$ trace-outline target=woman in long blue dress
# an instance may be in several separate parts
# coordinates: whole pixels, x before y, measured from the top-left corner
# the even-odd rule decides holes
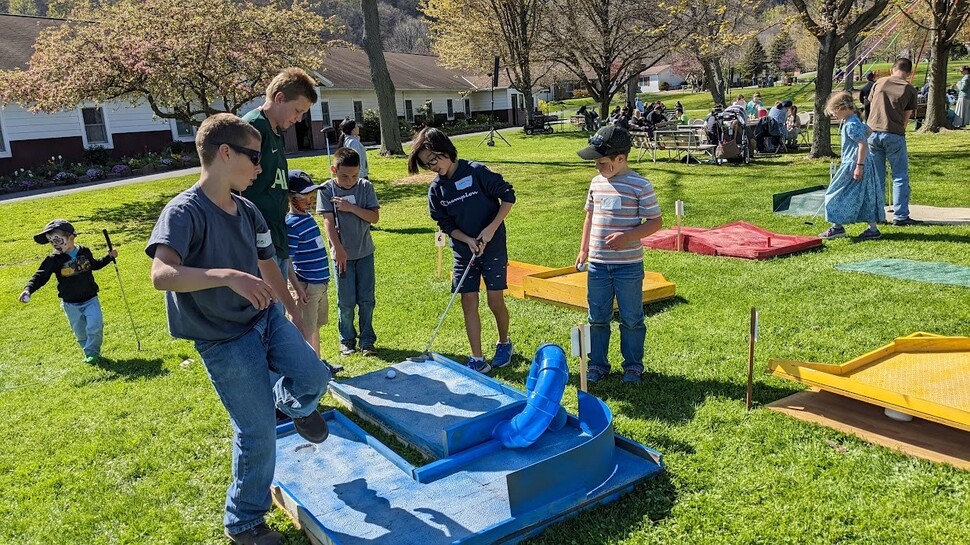
[[[876,166],[869,154],[867,139],[871,131],[859,118],[851,93],[838,91],[829,98],[826,109],[841,121],[841,162],[826,192],[824,204],[826,220],[832,223],[831,227],[818,236],[825,239],[841,238],[846,235],[844,225],[856,223],[867,223],[869,227],[858,236],[858,240],[870,240],[882,237],[876,223],[885,220],[885,201],[883,183],[876,171]]]

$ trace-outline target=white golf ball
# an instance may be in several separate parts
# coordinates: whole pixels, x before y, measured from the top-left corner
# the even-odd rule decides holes
[[[582,272],[586,271],[587,267],[588,266],[584,263],[585,264],[581,264],[576,267],[577,271]]]
[[[29,295],[25,295],[22,300],[23,300],[24,303],[26,303],[30,301],[30,297]]]
[[[386,378],[391,379],[395,378],[397,373],[394,369],[389,369],[386,374]]]

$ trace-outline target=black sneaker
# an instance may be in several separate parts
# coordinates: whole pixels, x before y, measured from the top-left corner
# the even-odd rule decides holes
[[[898,219],[894,219],[891,223],[895,226],[910,226],[923,225],[924,222],[907,217],[907,218]]]
[[[321,443],[328,437],[329,433],[328,426],[325,420],[319,412],[315,410],[305,417],[299,418],[293,418],[294,427],[301,437],[312,443]]]
[[[230,534],[226,530],[226,536],[234,543],[240,545],[278,545],[282,543],[283,537],[281,533],[271,530],[264,522],[257,526],[243,532],[235,534]]]

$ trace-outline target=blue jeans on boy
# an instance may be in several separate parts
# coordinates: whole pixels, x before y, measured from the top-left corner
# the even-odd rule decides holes
[[[591,351],[589,355],[589,367],[608,373],[610,368],[607,356],[611,332],[610,325],[613,314],[614,297],[618,303],[620,319],[620,347],[623,358],[622,366],[624,371],[632,369],[642,373],[644,348],[646,331],[642,299],[642,284],[644,277],[644,270],[642,262],[626,264],[604,264],[590,261],[588,265],[587,294],[589,313]]]
[[[229,415],[234,434],[232,467],[233,481],[227,492],[224,524],[230,535],[243,532],[264,522],[264,516],[271,507],[270,488],[275,469],[276,427],[275,407],[292,418],[304,417],[316,409],[331,377],[330,372],[296,328],[273,304],[262,315],[254,326],[242,336],[226,342],[195,341],[195,345],[204,363],[211,381]],[[270,382],[271,370],[283,376],[273,386]]]
[[[354,326],[355,306],[358,310],[360,332],[359,334],[360,348],[369,348],[374,346],[377,339],[372,322],[376,299],[375,294],[376,288],[374,253],[355,260],[348,260],[345,273],[337,277],[338,329],[340,344],[353,347],[357,346],[358,333]]]
[[[893,178],[893,220],[901,220],[909,218],[910,185],[908,171],[908,161],[906,141],[904,136],[886,132],[873,132],[868,141],[870,153],[875,163],[877,175],[884,187],[886,176],[886,162],[888,158]]]
[[[61,304],[78,343],[86,356],[99,357],[103,339],[103,316],[98,297],[96,296],[82,303],[69,303],[62,300]]]

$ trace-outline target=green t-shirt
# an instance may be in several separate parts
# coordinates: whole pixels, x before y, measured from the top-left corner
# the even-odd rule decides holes
[[[262,171],[251,186],[243,192],[242,196],[253,202],[262,214],[266,223],[269,227],[277,258],[288,259],[288,243],[285,217],[288,210],[288,193],[287,184],[288,170],[283,136],[273,131],[270,123],[261,110],[255,109],[241,117],[258,130],[262,137],[261,153],[262,153],[261,165]]]

